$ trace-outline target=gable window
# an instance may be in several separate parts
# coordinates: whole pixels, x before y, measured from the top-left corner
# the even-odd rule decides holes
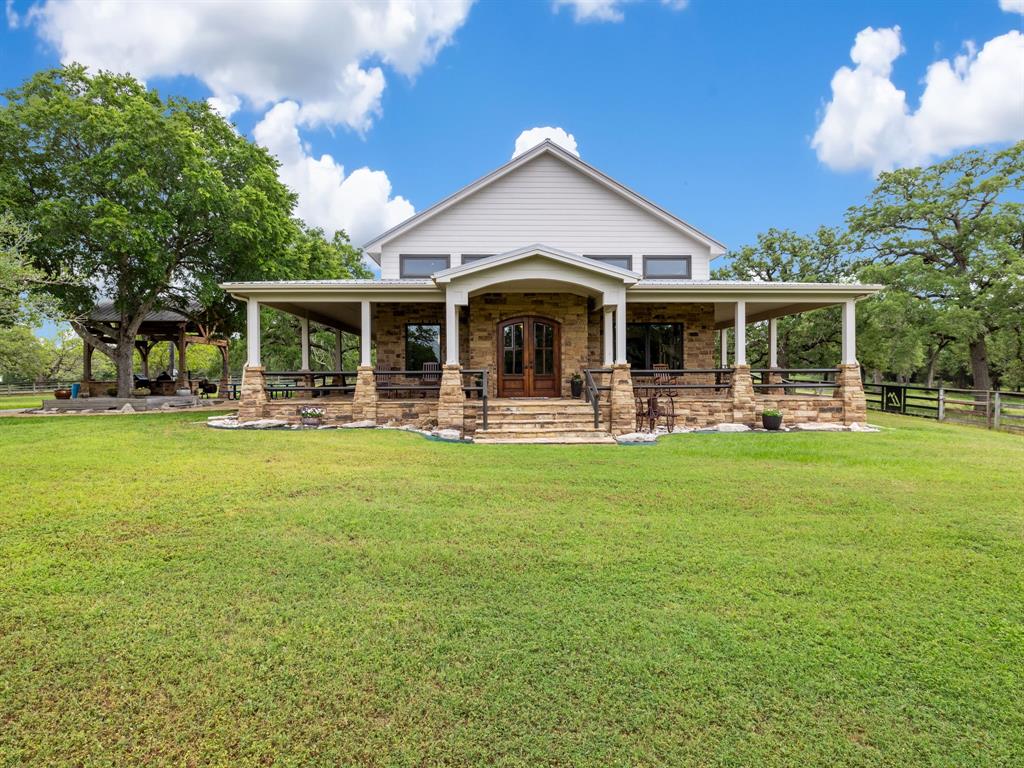
[[[628,270],[632,270],[632,256],[628,255],[584,255],[585,258],[605,263],[617,267]]]
[[[689,279],[691,275],[691,256],[643,256],[643,277],[651,279]]]
[[[676,370],[683,368],[683,325],[679,323],[628,323],[626,330],[626,352],[627,360],[632,368],[650,370],[656,365],[663,365]]]
[[[400,278],[421,278],[430,277],[433,273],[449,268],[450,259],[448,255],[420,255],[400,254]]]
[[[418,371],[423,369],[424,363],[431,362],[441,363],[441,324],[406,324],[405,329],[405,360],[406,370]]]
[[[488,258],[494,254],[462,254],[462,264],[467,264],[478,261],[482,259]]]

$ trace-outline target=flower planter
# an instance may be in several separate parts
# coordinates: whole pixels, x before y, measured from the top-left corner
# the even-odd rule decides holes
[[[322,421],[317,418],[301,418],[300,421],[301,425],[307,427],[318,427],[322,425]]]
[[[583,384],[582,380],[574,379],[570,381],[571,394],[573,398],[580,398],[582,394],[583,388]]]
[[[782,424],[783,418],[782,414],[762,414],[762,424],[765,430],[776,431],[780,429]]]

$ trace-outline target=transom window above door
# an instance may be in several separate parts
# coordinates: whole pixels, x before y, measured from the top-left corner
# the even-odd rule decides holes
[[[686,255],[678,256],[643,256],[643,277],[650,279],[691,279],[691,256]]]
[[[400,254],[400,278],[426,278],[437,272],[448,268],[450,264],[450,257],[446,254],[437,255],[425,254]]]
[[[679,323],[628,323],[626,331],[626,358],[632,368],[650,370],[656,365],[665,365],[668,369],[678,370],[683,368],[683,325]]]

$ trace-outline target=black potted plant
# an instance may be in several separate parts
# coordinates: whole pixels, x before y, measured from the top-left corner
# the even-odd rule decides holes
[[[762,413],[762,424],[765,429],[771,431],[776,431],[781,428],[783,417],[782,413],[777,409],[765,409]]]
[[[571,394],[573,398],[577,398],[581,397],[583,389],[583,378],[578,372],[573,374],[570,380]]]

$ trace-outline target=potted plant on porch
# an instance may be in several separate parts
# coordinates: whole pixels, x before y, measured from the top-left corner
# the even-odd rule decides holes
[[[320,427],[326,414],[325,409],[311,406],[306,406],[301,408],[299,413],[300,417],[300,422],[303,426],[312,427]]]
[[[583,385],[583,379],[580,373],[576,372],[571,376],[570,381],[571,394],[573,398],[578,398],[582,395]]]
[[[762,413],[761,419],[764,429],[771,431],[776,431],[780,429],[783,421],[783,416],[780,410],[776,409],[765,409]]]

